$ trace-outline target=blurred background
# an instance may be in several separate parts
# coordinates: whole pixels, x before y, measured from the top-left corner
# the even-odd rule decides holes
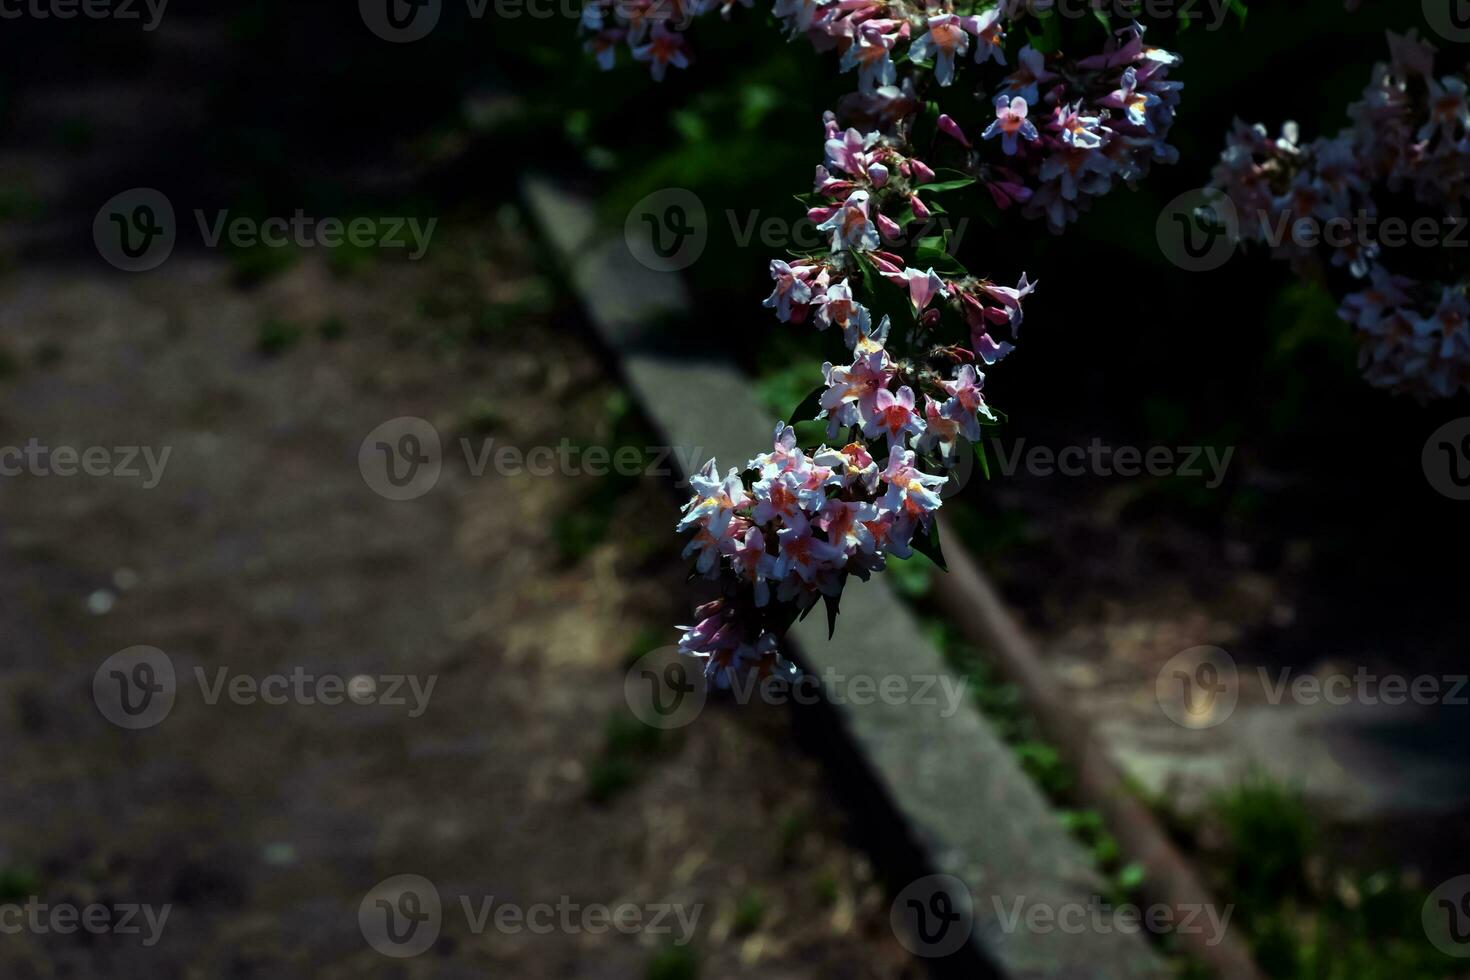
[[[895,881],[874,864],[885,843],[790,708],[718,705],[684,730],[659,732],[631,714],[622,691],[628,664],[674,639],[692,598],[673,528],[681,495],[668,475],[481,472],[449,452],[435,486],[410,502],[364,479],[358,452],[391,419],[421,417],[448,443],[629,448],[651,464],[659,439],[587,325],[581,300],[523,204],[523,180],[535,174],[587,201],[615,235],[638,200],[669,187],[693,191],[711,218],[706,249],[682,274],[698,317],[660,325],[671,345],[737,361],[775,420],[812,388],[828,341],[761,310],[773,249],[738,232],[754,216],[794,219],[821,151],[820,113],[851,87],[827,56],[782,41],[763,10],[696,25],[697,63],[658,85],[629,63],[605,75],[580,48],[574,2],[475,8],[447,0],[433,32],[409,44],[383,41],[353,6],[243,0],[66,19],[17,6],[0,25],[0,446],[49,451],[0,481],[0,717],[4,735],[0,902],[173,908],[157,942],[35,928],[0,936],[2,973],[16,977],[481,976],[924,976],[888,926]],[[1464,698],[1409,707],[1283,703],[1262,680],[1359,674],[1452,680],[1465,672],[1466,509],[1425,478],[1424,443],[1443,424],[1470,414],[1464,399],[1423,405],[1367,387],[1330,293],[1259,252],[1197,274],[1171,264],[1154,231],[1167,202],[1206,183],[1233,118],[1331,135],[1385,53],[1384,30],[1427,29],[1419,5],[1253,4],[1218,30],[1164,28],[1156,38],[1184,54],[1176,164],[1104,199],[1061,238],[1012,214],[966,233],[960,258],[1001,282],[1039,278],[1016,353],[988,376],[988,400],[1006,413],[991,468],[946,505],[952,528],[1035,638],[1067,695],[1242,927],[1270,977],[1452,977],[1457,963],[1428,942],[1419,914],[1429,893],[1470,869],[1462,819],[1470,802]],[[476,929],[450,915],[429,956],[398,960],[366,943],[358,912],[380,882],[403,873],[431,879],[448,904],[467,894],[506,902],[701,907],[693,935]],[[1137,884],[1128,857],[1072,792],[1076,775],[1038,733],[1017,693],[934,605],[928,561],[917,557],[889,575],[1121,895]],[[999,473],[996,455],[1093,444],[1231,453],[1219,478]],[[1202,738],[1160,713],[1154,684],[1172,657],[1202,644],[1227,649],[1242,673],[1235,715]],[[209,228],[297,215],[366,228],[363,244],[210,244]],[[174,670],[178,692],[164,718],[108,717],[106,658],[136,648],[117,669],[139,684]],[[354,684],[364,703],[268,702],[219,692],[299,674]],[[159,264],[101,246],[112,202],[173,244]],[[95,474],[66,477],[58,448],[97,449]]]

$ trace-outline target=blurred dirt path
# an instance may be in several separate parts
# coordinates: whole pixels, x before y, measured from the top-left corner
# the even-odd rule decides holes
[[[20,269],[0,282],[0,447],[144,447],[169,454],[160,478],[27,473],[0,478],[0,735],[4,740],[0,819],[0,902],[172,904],[160,939],[25,932],[0,938],[0,974],[9,977],[679,977],[918,976],[888,929],[887,901],[822,788],[818,768],[790,748],[788,721],[777,709],[707,709],[694,726],[656,738],[630,718],[621,689],[629,657],[670,640],[688,596],[671,529],[676,505],[660,479],[602,480],[583,475],[472,475],[455,444],[461,436],[498,446],[617,445],[639,436],[604,368],[565,321],[575,314],[526,260],[512,212],[492,232],[441,231],[424,263],[381,262],[342,276],[309,259],[250,291],[235,286],[226,262],[176,255],[156,271],[129,277],[103,267]],[[458,903],[701,905],[691,955],[650,934],[473,930]],[[209,703],[196,669],[212,684],[225,677],[403,675],[434,685],[416,718],[409,704]],[[400,415],[427,418],[445,439],[444,471],[431,491],[412,501],[388,501],[367,486],[357,453],[370,430]],[[443,930],[428,953],[399,961],[373,950],[359,927],[359,904],[379,880],[408,872],[431,879],[444,902]],[[179,679],[173,710],[154,727],[129,732],[108,721],[94,702],[93,678],[106,657],[139,644],[164,651]]]

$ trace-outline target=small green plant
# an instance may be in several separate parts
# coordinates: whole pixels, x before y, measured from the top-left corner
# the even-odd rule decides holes
[[[257,335],[256,350],[262,357],[275,358],[294,348],[303,338],[305,331],[299,325],[276,318],[270,318],[261,324]]]
[[[0,868],[0,901],[14,901],[38,894],[40,890],[40,882],[35,873],[28,869],[20,867]]]
[[[757,890],[748,890],[741,895],[737,901],[732,924],[732,931],[739,936],[749,935],[759,928],[766,914],[766,905],[763,897]]]
[[[332,343],[342,339],[346,333],[346,322],[338,315],[329,315],[321,320],[317,329],[318,336],[325,342]]]
[[[637,782],[641,765],[645,763],[662,748],[665,732],[646,724],[625,710],[611,716],[607,723],[602,751],[588,766],[588,797],[594,803],[605,804]]]
[[[1224,882],[1218,892],[1236,908],[1236,921],[1250,940],[1257,963],[1270,976],[1284,980],[1393,980],[1453,976],[1456,964],[1430,946],[1419,918],[1426,897],[1385,871],[1366,874],[1336,864],[1324,854],[1323,835],[1300,792],[1256,772],[1212,801],[1211,816],[1220,826],[1229,844],[1216,858]]]
[[[668,945],[660,949],[649,963],[647,974],[648,980],[697,980],[699,973],[699,963],[697,953],[689,946]]]

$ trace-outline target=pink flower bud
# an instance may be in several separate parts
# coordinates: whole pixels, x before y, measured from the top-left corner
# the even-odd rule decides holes
[[[940,131],[945,133],[958,141],[967,148],[971,147],[971,143],[965,135],[959,125],[950,117],[946,114],[941,114],[937,120],[937,124]]]

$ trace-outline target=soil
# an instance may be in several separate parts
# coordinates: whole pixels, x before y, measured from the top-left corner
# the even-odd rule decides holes
[[[0,941],[0,974],[10,977],[687,976],[917,976],[918,969],[888,929],[888,900],[812,761],[792,747],[790,720],[782,711],[711,706],[691,727],[659,736],[632,720],[622,690],[630,657],[673,640],[688,597],[673,528],[677,506],[667,478],[473,473],[456,446],[646,445],[607,367],[579,334],[575,310],[529,256],[516,212],[507,209],[473,228],[444,228],[423,262],[376,260],[347,273],[310,254],[253,288],[220,256],[178,253],[154,271],[127,276],[95,260],[20,265],[0,283],[0,345],[10,369],[0,385],[0,445],[169,448],[162,479],[25,474],[1,479],[0,623],[7,644],[0,688],[5,804],[0,810],[0,887],[9,902],[170,904],[172,911],[156,946],[132,936],[23,932]],[[650,933],[472,930],[459,901],[673,904],[701,910],[689,953]],[[421,714],[387,703],[210,703],[195,668],[207,676],[411,677],[435,684]],[[402,415],[429,420],[445,440],[443,475],[423,497],[395,502],[373,492],[359,467],[359,448],[373,428]],[[445,905],[442,933],[426,954],[395,960],[372,949],[359,926],[359,906],[378,881],[402,873],[429,878]],[[93,678],[106,657],[141,644],[164,651],[179,677],[173,710],[157,725],[133,732],[109,722],[93,699]]]

